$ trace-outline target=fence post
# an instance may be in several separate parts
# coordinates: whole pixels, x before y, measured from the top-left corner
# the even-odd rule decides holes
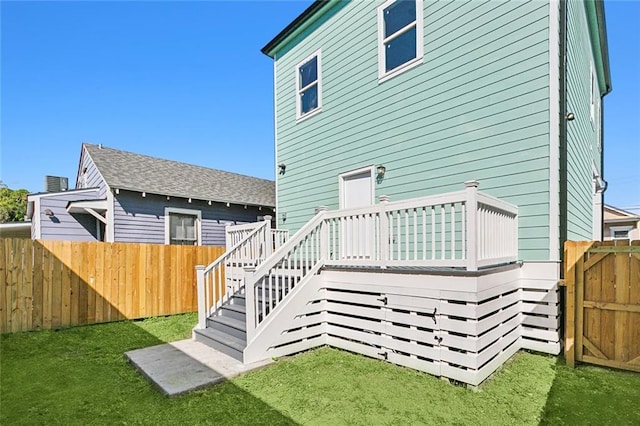
[[[255,271],[255,267],[244,267],[244,281],[246,312],[246,340],[247,344],[250,343],[254,336],[256,327],[256,312],[257,308],[255,296],[255,289],[253,280]]]
[[[199,329],[203,329],[206,328],[207,308],[205,293],[205,279],[204,274],[205,266],[201,265],[196,265],[197,285],[198,309],[198,323],[196,327]]]
[[[273,235],[271,231],[271,224],[272,216],[268,215],[264,215],[264,221],[266,222],[265,231],[266,235],[265,240],[265,259],[269,258],[272,255],[274,246],[274,239]]]
[[[379,232],[380,244],[380,254],[381,268],[386,269],[390,256],[389,249],[390,244],[389,227],[389,223],[387,213],[387,205],[390,199],[390,197],[386,195],[382,195],[379,197],[380,205],[380,214],[379,221],[380,227]]]
[[[468,271],[478,271],[478,206],[477,195],[479,183],[477,180],[472,180],[464,183],[466,190],[466,195],[467,215],[466,220],[467,240],[466,267]]]

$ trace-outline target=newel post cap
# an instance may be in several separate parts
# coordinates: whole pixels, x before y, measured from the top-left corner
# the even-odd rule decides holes
[[[315,208],[315,212],[316,214],[320,212],[327,211],[328,211],[328,207],[326,206],[318,206]]]
[[[464,184],[466,188],[470,188],[475,187],[475,188],[479,187],[479,181],[475,180],[471,180],[464,182]]]
[[[379,200],[381,203],[385,203],[390,201],[390,197],[387,195],[381,195],[379,196]]]
[[[269,223],[271,221],[273,217],[270,215],[266,215],[262,218],[264,218],[264,221],[268,221]]]

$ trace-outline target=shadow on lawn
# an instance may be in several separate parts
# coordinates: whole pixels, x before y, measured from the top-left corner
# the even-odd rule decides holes
[[[127,351],[163,344],[181,330],[184,337],[185,324],[175,324],[178,320],[170,318],[122,322],[78,327],[55,331],[50,330],[3,335],[0,347],[0,386],[2,390],[2,409],[0,413],[0,424],[94,424],[109,423],[146,424],[200,424],[205,423],[228,424],[296,424],[291,419],[263,401],[230,382],[223,383],[171,399],[163,395],[130,365],[123,355]]]

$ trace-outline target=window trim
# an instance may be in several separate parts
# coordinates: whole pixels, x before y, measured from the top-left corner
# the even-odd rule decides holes
[[[295,84],[296,106],[296,122],[299,122],[317,114],[322,111],[322,66],[321,49],[318,49],[309,55],[297,64],[295,68]],[[300,75],[299,71],[301,67],[313,59],[315,56],[317,59],[317,78],[316,82],[317,88],[318,105],[315,109],[303,114],[301,111],[302,106],[301,99],[301,93],[305,90],[311,87],[313,83],[303,88],[300,88]]]
[[[165,207],[164,211],[165,225],[165,244],[170,246],[170,214],[178,214],[196,216],[196,235],[197,247],[202,245],[201,234],[201,211],[199,210],[188,209],[172,207]]]
[[[424,49],[424,31],[423,0],[415,0],[416,10],[416,19],[415,24],[409,24],[385,39],[384,35],[384,18],[383,11],[398,0],[387,0],[377,8],[378,40],[378,83],[381,83],[423,63]],[[416,58],[409,61],[390,71],[386,71],[385,41],[391,40],[403,34],[411,29],[415,25],[416,29]]]
[[[633,226],[611,226],[610,229],[610,238],[613,240],[629,240],[630,238],[630,233],[633,229]],[[617,237],[615,236],[615,232],[622,232],[626,232],[626,236],[624,237]]]

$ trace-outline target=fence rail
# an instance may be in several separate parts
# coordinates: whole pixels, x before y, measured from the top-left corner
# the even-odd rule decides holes
[[[625,241],[587,242],[583,241],[579,242],[569,241],[565,243],[565,278],[563,283],[566,287],[565,310],[565,356],[568,365],[573,366],[576,361],[583,362],[640,372],[640,241]]]
[[[168,245],[57,241],[0,238],[0,333],[56,328],[197,311],[197,297],[195,265],[207,264],[225,252],[223,247],[203,246],[199,247]]]

